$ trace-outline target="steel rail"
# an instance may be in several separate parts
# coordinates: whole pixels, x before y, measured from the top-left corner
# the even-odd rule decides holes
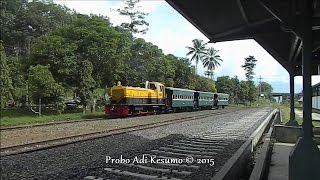
[[[105,118],[92,118],[88,119],[70,120],[60,121],[45,123],[41,123],[31,124],[21,125],[5,127],[0,127],[0,131],[4,132],[5,131],[12,131],[22,129],[26,129],[36,127],[49,126],[63,124],[76,123],[90,121],[100,121],[108,119],[117,119],[120,117],[110,117],[106,116]],[[127,116],[129,117],[124,117],[127,118],[132,118],[132,116]],[[230,109],[232,108],[227,108]]]
[[[101,138],[113,135],[123,134],[124,133],[140,130],[152,128],[183,122],[195,120],[212,116],[213,115],[218,115],[230,113],[235,112],[241,110],[241,109],[234,108],[234,109],[222,111],[218,111],[211,113],[204,114],[185,117],[167,120],[165,121],[145,124],[128,127],[123,128],[119,128],[111,130],[94,132],[78,135],[70,136],[59,138],[41,141],[12,146],[5,147],[0,149],[0,153],[1,157],[19,154],[36,151],[48,149],[74,143],[81,142],[89,140]]]

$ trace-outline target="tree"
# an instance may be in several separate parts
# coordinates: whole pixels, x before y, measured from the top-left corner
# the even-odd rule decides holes
[[[271,94],[273,90],[273,88],[269,83],[265,82],[261,82],[260,86],[259,84],[260,87],[259,87],[261,91],[261,93],[263,93],[265,98],[269,99],[270,100],[272,96],[272,94]]]
[[[248,99],[249,89],[248,83],[245,81],[240,81],[240,85],[239,83],[240,87],[239,96],[239,101],[240,101],[246,105],[247,99]]]
[[[217,77],[216,85],[217,89],[218,92],[223,93],[231,94],[232,90],[232,82],[229,76],[219,76],[221,77]]]
[[[13,101],[13,97],[12,93],[13,89],[12,81],[10,75],[10,71],[9,67],[7,63],[7,58],[4,49],[1,42],[0,47],[0,51],[1,55],[0,64],[1,69],[0,86],[0,93],[1,97],[0,106],[1,108],[5,108],[9,106],[10,101]]]
[[[216,92],[217,92],[215,85],[215,82],[213,80],[209,79],[206,78],[198,75],[196,75],[195,78],[196,78],[195,87],[194,89],[199,91]]]
[[[60,6],[55,4],[50,1],[37,1],[17,0],[4,0],[1,5],[1,25],[2,29],[1,38],[6,46],[6,52],[11,55],[16,54],[20,54],[24,55],[29,53],[30,49],[31,41],[33,38],[38,37],[47,33],[53,30],[62,25],[67,24],[71,21],[71,12],[68,8]]]
[[[239,98],[240,86],[240,82],[237,76],[233,76],[235,77],[231,78],[232,84],[232,91],[230,95],[230,98],[228,99],[230,99],[237,104],[239,103]]]
[[[242,66],[246,72],[245,75],[247,80],[250,81],[253,79],[253,75],[255,74],[254,71],[254,69],[256,65],[257,60],[256,60],[254,56],[250,56],[246,58],[245,59],[244,65],[242,65]]]
[[[247,81],[249,92],[248,90],[248,95],[247,99],[249,102],[251,107],[251,103],[255,101],[257,97],[258,93],[258,90],[254,84],[254,82],[252,81]]]
[[[136,10],[137,7],[135,6],[141,1],[139,0],[124,0],[125,5],[124,9],[117,9],[121,16],[122,15],[126,16],[130,18],[130,23],[122,23],[121,25],[124,29],[128,29],[132,35],[134,32],[134,34],[138,33],[145,34],[148,29],[149,28],[141,29],[137,28],[144,25],[147,26],[150,24],[144,20],[146,15],[148,15],[149,14]]]
[[[192,72],[192,68],[190,67],[191,65],[188,59],[184,58],[178,58],[173,55],[167,55],[167,58],[173,59],[172,60],[175,73],[174,82],[174,87],[183,88],[188,88],[193,89],[191,88],[195,86],[193,85],[192,84],[192,77],[194,74],[190,72]]]
[[[10,78],[12,81],[13,90],[12,91],[13,100],[14,100],[16,106],[25,105],[26,105],[27,85],[27,72],[28,70],[27,59],[20,56],[10,56],[8,57],[7,58],[7,64],[9,68],[9,72]]]
[[[81,102],[83,106],[83,114],[87,113],[86,112],[86,108],[91,102],[94,96],[93,95],[93,91],[95,86],[95,82],[93,78],[92,77],[93,66],[91,62],[89,60],[85,60],[79,63],[79,67],[78,86],[77,93],[80,98]]]
[[[63,104],[63,100],[62,98],[64,94],[64,90],[63,87],[54,80],[53,76],[49,70],[49,66],[35,65],[37,66],[30,67],[29,70],[28,81],[30,97],[31,97],[30,104],[32,105],[33,100],[38,101],[38,112],[36,112],[31,106],[31,110],[35,113],[41,115],[42,104],[46,104],[53,103],[57,105],[58,112],[62,112],[64,108]]]
[[[196,65],[196,74],[197,72],[197,66],[199,61],[203,61],[202,60],[203,55],[206,53],[206,47],[207,43],[203,43],[203,40],[195,39],[191,42],[193,42],[193,46],[191,47],[187,46],[186,48],[190,51],[186,54],[187,56],[192,55],[191,60],[191,61],[195,61]]]
[[[129,61],[131,52],[130,49],[132,42],[128,35],[117,31],[113,28],[108,20],[103,17],[82,15],[77,14],[71,24],[63,26],[48,34],[35,39],[32,48],[30,61],[30,65],[34,65],[38,64],[45,65],[50,64],[50,70],[56,79],[63,83],[64,87],[74,89],[78,88],[77,81],[78,70],[77,67],[80,60],[85,59],[90,60],[93,66],[92,76],[98,87],[102,87],[106,85],[111,86],[123,77],[126,72],[127,61]]]
[[[213,71],[209,70],[208,70],[204,72],[204,75],[211,79],[213,79],[214,73]]]
[[[203,56],[202,60],[203,62],[203,66],[206,67],[207,67],[208,71],[212,71],[211,72],[216,69],[217,66],[221,66],[220,65],[219,61],[223,61],[222,60],[220,57],[220,55],[216,54],[220,51],[213,49],[215,48],[210,47]]]

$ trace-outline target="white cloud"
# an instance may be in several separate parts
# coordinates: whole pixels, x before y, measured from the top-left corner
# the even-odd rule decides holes
[[[92,0],[94,1],[89,1],[83,0],[85,1],[73,0],[54,0],[54,3],[67,6],[68,8],[76,10],[76,11],[81,13],[90,15],[91,14],[95,14],[106,15],[108,8],[109,1],[98,1]]]

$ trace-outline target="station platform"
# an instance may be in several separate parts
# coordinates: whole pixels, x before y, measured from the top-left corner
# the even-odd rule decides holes
[[[295,144],[291,143],[280,143],[276,142],[278,143],[274,143],[272,153],[271,160],[269,165],[269,169],[268,180],[288,180],[289,178],[289,155],[291,151]],[[320,145],[317,147],[320,148]]]
[[[269,171],[268,180],[288,180],[289,174],[289,155],[294,145],[293,143],[274,143],[272,153],[271,160],[269,166]]]
[[[312,113],[312,120],[315,121],[320,121],[320,114],[318,113]],[[303,111],[299,110],[300,109],[295,108],[295,114],[302,118],[303,116]]]

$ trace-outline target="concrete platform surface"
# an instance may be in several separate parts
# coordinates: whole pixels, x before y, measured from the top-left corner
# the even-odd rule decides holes
[[[268,180],[288,180],[289,172],[289,155],[294,145],[293,143],[275,143],[273,147],[270,165],[269,166],[269,171]]]
[[[316,121],[320,121],[320,114],[318,113],[312,113],[312,120]],[[302,118],[303,116],[303,111],[299,110],[300,109],[295,108],[295,114]]]
[[[295,144],[291,143],[274,143],[274,144],[272,152],[271,160],[269,165],[269,169],[268,180],[288,180],[289,174],[289,155],[291,151]],[[320,144],[318,147],[320,148]]]

